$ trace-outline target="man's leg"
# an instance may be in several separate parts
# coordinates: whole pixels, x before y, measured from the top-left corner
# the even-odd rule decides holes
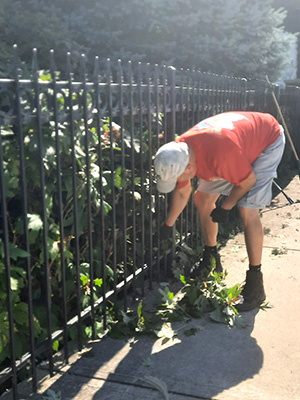
[[[241,294],[243,298],[243,303],[236,306],[239,311],[248,311],[260,306],[266,298],[263,283],[263,276],[261,270],[261,266],[263,243],[263,230],[258,209],[254,209],[242,207],[239,207],[239,211],[243,221],[245,241],[249,260],[249,269],[246,276],[246,281]]]
[[[261,222],[259,215],[259,210],[241,207],[239,207],[239,212],[243,221],[244,229],[245,240],[249,261],[250,265],[254,265],[256,266],[261,264],[263,243],[263,230]]]
[[[213,222],[210,215],[212,211],[215,207],[215,203],[219,196],[219,194],[206,193],[198,191],[195,192],[194,198],[194,202],[197,208],[200,222],[200,226],[202,235],[202,239],[204,243],[203,259],[200,264],[195,267],[190,275],[193,278],[199,275],[200,271],[205,268],[210,269],[214,266],[215,270],[220,274],[223,270],[220,259],[217,249],[217,244],[218,224]]]
[[[200,222],[200,226],[204,245],[209,246],[216,246],[217,242],[218,224],[212,221],[210,215],[212,211],[215,207],[215,203],[219,196],[219,194],[205,193],[196,191],[194,198],[194,202],[197,208]]]

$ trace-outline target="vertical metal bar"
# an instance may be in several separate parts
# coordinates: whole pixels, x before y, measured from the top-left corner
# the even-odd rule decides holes
[[[110,136],[110,140],[111,174],[111,183],[112,205],[111,203],[112,209],[112,266],[114,274],[114,281],[113,285],[114,289],[114,304],[116,304],[117,294],[116,290],[117,280],[116,257],[116,219],[115,196],[115,183],[114,185],[115,174],[114,167],[115,169],[114,154],[114,142],[112,120],[112,89],[111,85],[112,81],[111,68],[111,64],[110,59],[107,59],[107,72],[106,76],[107,80],[107,88],[108,110],[109,122]]]
[[[169,138],[167,136],[168,130],[167,111],[167,88],[166,71],[166,67],[164,64],[163,71],[163,105],[164,123],[165,141],[168,142],[169,140]]]
[[[195,70],[192,70],[192,118],[191,123],[193,127],[195,124],[195,81]],[[191,225],[190,223],[191,234],[190,238],[192,241],[192,239],[194,235],[194,208],[193,199],[191,195],[189,200],[191,211]]]
[[[234,77],[230,77],[230,83],[231,99],[232,103],[231,110],[236,110],[235,95],[235,79]]]
[[[166,71],[166,67],[164,64],[163,71],[163,75],[162,79],[163,85],[163,106],[164,122],[165,142],[169,141],[168,137],[167,136],[168,129],[167,112],[167,90]],[[170,197],[170,195],[165,195],[164,206],[164,214],[166,218],[168,207],[168,200]],[[164,277],[168,276],[167,275],[167,258],[165,254],[164,261]]]
[[[186,77],[187,75],[186,83],[187,87],[186,92],[186,113],[187,129],[190,129],[191,127],[190,120],[189,115],[190,117],[190,71],[191,70],[187,69],[187,72]],[[184,211],[185,211],[184,227],[184,231],[185,241],[187,241],[188,233],[189,212],[189,207],[187,206]]]
[[[80,351],[82,348],[82,330],[81,307],[80,272],[80,264],[79,257],[80,259],[79,240],[78,217],[78,199],[76,179],[76,174],[77,170],[76,165],[75,140],[74,120],[73,105],[73,77],[71,65],[71,54],[67,52],[67,69],[68,81],[69,97],[68,97],[70,124],[70,142],[71,148],[72,170],[72,180],[73,202],[74,238],[75,246],[75,260],[76,282],[76,303],[78,322],[77,328],[78,340],[78,350]]]
[[[201,120],[205,118],[205,86],[204,82],[203,73],[200,71],[198,71],[199,77],[200,96],[200,113],[199,120]]]
[[[67,307],[66,284],[65,255],[64,257],[64,238],[63,215],[62,181],[60,149],[59,129],[58,120],[57,94],[56,71],[54,57],[54,52],[55,51],[51,50],[50,55],[50,70],[52,78],[53,100],[53,109],[55,128],[56,163],[57,186],[58,206],[58,210],[60,238],[60,251],[61,273],[62,304],[63,320],[63,331],[64,353],[64,358],[66,363],[68,363],[68,340],[67,317]]]
[[[13,308],[12,298],[11,283],[11,276],[9,244],[8,222],[7,218],[6,195],[5,187],[4,182],[3,159],[2,146],[1,125],[0,128],[0,176],[1,210],[3,225],[4,254],[4,261],[6,276],[6,294],[9,328],[10,354],[10,360],[12,372],[11,378],[12,376],[13,399],[18,400],[17,377],[16,361],[15,350],[14,325]]]
[[[45,176],[43,160],[44,150],[42,132],[40,98],[40,90],[38,73],[37,54],[37,50],[33,49],[33,81],[35,94],[36,116],[36,121],[38,145],[39,170],[40,180],[41,200],[41,204],[43,228],[43,239],[44,261],[45,285],[46,308],[47,322],[48,355],[50,376],[53,376],[53,358],[52,339],[51,302],[51,281],[49,265],[47,241],[48,237],[47,214],[45,199]]]
[[[192,70],[192,96],[191,107],[192,111],[191,120],[191,126],[194,126],[195,124],[195,82],[194,78],[195,76],[195,72],[196,71]]]
[[[239,106],[242,111],[247,109],[246,102],[247,97],[246,90],[247,84],[247,80],[243,78],[243,79],[240,80],[240,86],[239,91],[240,89],[239,102]]]
[[[200,122],[200,115],[201,115],[200,111],[201,107],[201,97],[200,78],[200,74],[199,70],[196,71],[197,79],[197,112],[196,117],[197,123]]]
[[[184,107],[184,77],[183,68],[181,68],[180,73],[180,95],[179,114],[179,119],[180,123],[179,127],[179,131],[181,134],[183,133],[185,129],[184,120],[184,111],[183,113]]]
[[[148,162],[149,184],[149,243],[148,241],[150,251],[149,252],[149,266],[148,264],[149,270],[149,288],[152,289],[153,273],[153,223],[152,203],[153,201],[152,196],[153,192],[152,185],[153,185],[152,164],[152,123],[151,100],[151,88],[150,69],[150,65],[148,62],[147,67],[146,81],[147,85],[147,114],[148,136],[148,143],[149,147]]]
[[[171,110],[170,115],[171,113],[170,124],[170,130],[168,131],[168,135],[171,140],[175,140],[176,122],[176,99],[175,95],[176,77],[176,69],[173,67],[169,67],[169,78],[170,94],[171,102],[170,107],[171,105]],[[172,252],[172,261],[175,257],[175,244],[176,236],[175,238],[176,228],[176,224],[174,224],[173,231]]]
[[[227,76],[225,76],[226,94],[226,100],[225,109],[226,111],[230,111],[230,90],[229,77]]]
[[[215,113],[218,114],[219,114],[220,110],[219,99],[219,75],[215,74],[214,75],[214,80],[215,86],[214,84],[215,96]]]
[[[228,97],[229,111],[233,110],[233,106],[232,85],[232,79],[229,75],[227,78],[228,86]]]
[[[243,87],[244,91],[244,96],[243,100],[244,106],[243,110],[248,110],[249,105],[248,102],[249,97],[248,94],[248,82],[245,78]]]
[[[221,109],[220,111],[221,113],[225,111],[225,100],[224,102],[225,96],[225,91],[224,82],[225,78],[222,74],[221,79],[221,100],[220,105],[221,103]]]
[[[92,328],[92,340],[96,339],[95,338],[95,324],[94,301],[94,275],[93,254],[92,231],[92,223],[91,200],[91,195],[90,172],[90,131],[88,127],[88,113],[87,94],[88,96],[86,81],[86,58],[84,54],[81,57],[82,86],[83,90],[83,113],[84,125],[85,137],[84,135],[85,143],[86,177],[87,212],[88,224],[87,226],[88,230],[88,255],[89,259],[90,289],[91,320]]]
[[[106,292],[106,270],[105,247],[105,222],[104,217],[105,213],[104,204],[103,177],[102,152],[101,120],[101,96],[99,82],[99,58],[95,56],[94,82],[96,100],[95,105],[97,110],[96,117],[96,129],[98,137],[98,154],[99,162],[98,160],[99,170],[99,182],[100,204],[100,232],[101,238],[100,243],[101,253],[102,275],[103,316],[103,325],[105,331],[107,327],[107,318],[106,311],[107,307]]]
[[[14,78],[15,82],[16,104],[17,128],[17,132],[19,149],[20,171],[20,178],[22,198],[23,227],[24,231],[24,246],[27,253],[30,254],[30,249],[28,231],[27,213],[28,209],[27,192],[25,165],[24,143],[24,139],[22,125],[22,117],[20,99],[21,94],[20,89],[18,70],[18,63],[17,46],[13,46],[14,52]],[[31,267],[31,259],[30,255],[25,259],[26,267],[27,289],[28,319],[29,327],[29,339],[31,359],[32,387],[34,393],[37,389],[37,379],[36,372],[35,351],[34,329],[33,318],[33,305],[32,290]]]
[[[210,115],[215,115],[215,99],[214,82],[214,78],[213,74],[210,73],[209,75],[210,89],[210,94],[211,104],[210,111],[211,109]]]
[[[238,80],[235,76],[234,79],[234,89],[233,87],[234,93],[234,110],[239,110],[238,101]]]
[[[199,70],[196,71],[197,91],[197,123],[200,122],[200,114],[201,100],[200,81],[200,74]],[[196,247],[198,247],[199,243],[198,244],[199,221],[200,223],[197,211],[196,213],[197,217],[196,220],[196,239],[197,239],[196,243]]]
[[[206,87],[207,105],[207,112],[206,116],[209,117],[211,116],[211,98],[210,81],[210,75],[209,73],[205,73],[206,79]]]
[[[189,77],[190,79],[189,73],[189,69],[187,69],[187,72],[186,77],[187,77],[186,82],[186,119],[187,129],[191,129],[189,116],[190,108],[190,84]]]
[[[123,74],[121,60],[118,60],[118,69],[119,91],[119,102],[120,112],[121,146],[121,166],[122,170],[121,174],[122,184],[122,212],[123,210],[122,222],[123,234],[122,239],[124,271],[124,285],[125,283],[123,300],[124,302],[124,310],[127,311],[127,286],[126,286],[128,274],[127,265],[127,239],[126,235],[127,227],[127,221],[126,198],[126,176],[125,155],[124,132],[124,120],[123,97]]]
[[[160,253],[161,255],[160,246],[160,231],[162,223],[161,222],[161,204],[159,192],[156,189],[155,203],[156,201],[156,234],[157,242],[152,244],[157,248],[157,261],[156,259],[157,282],[159,282],[161,278],[161,272]],[[158,66],[159,65],[155,64],[154,81],[154,94],[155,98],[154,102],[156,119],[156,149],[158,149],[160,145],[159,136],[160,138],[160,131],[159,116],[160,112],[159,93],[159,73]]]
[[[183,68],[181,68],[180,73],[180,92],[179,111],[179,132],[182,134],[184,132],[184,128],[185,126],[183,120],[184,122],[184,77]],[[180,245],[182,245],[183,227],[183,213],[181,213],[179,219],[179,227],[180,241]]]
[[[145,218],[145,209],[144,170],[143,133],[143,98],[142,79],[141,62],[138,65],[137,79],[138,89],[138,98],[139,120],[139,125],[140,155],[141,171],[140,169],[141,189],[141,259],[141,266],[144,271],[145,257],[145,228],[144,224]],[[136,221],[135,210],[136,208],[134,195],[135,187],[135,175],[134,160],[135,162],[134,153],[134,147],[133,112],[132,85],[132,72],[131,63],[129,63],[129,71],[130,99],[130,116],[131,120],[130,124],[131,130],[131,162],[132,178],[131,183],[133,196],[132,201],[133,223],[133,251],[134,269],[136,265]],[[144,296],[144,279],[142,279],[142,296]]]

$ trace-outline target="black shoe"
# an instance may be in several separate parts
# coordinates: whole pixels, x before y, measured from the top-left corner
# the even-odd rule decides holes
[[[211,270],[215,271],[219,274],[223,272],[223,268],[221,263],[220,256],[218,252],[214,252],[212,253],[206,250],[204,250],[203,254],[203,258],[200,263],[195,264],[189,275],[190,278],[195,278],[200,275],[201,272],[206,271],[211,271]]]
[[[258,307],[265,301],[266,297],[263,284],[263,275],[261,271],[254,271],[248,270],[247,272],[245,284],[240,295],[243,299],[242,303],[240,303],[235,306],[238,311],[249,311]]]

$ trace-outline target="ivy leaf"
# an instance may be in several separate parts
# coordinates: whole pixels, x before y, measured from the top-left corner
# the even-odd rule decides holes
[[[157,337],[162,338],[168,340],[172,339],[173,338],[177,335],[177,333],[176,331],[172,329],[171,323],[165,323],[161,328],[159,331],[155,331]]]
[[[28,228],[29,230],[38,231],[43,228],[43,223],[39,215],[37,214],[27,214],[28,218]]]
[[[11,277],[10,280],[11,290],[13,291],[17,291],[19,286],[19,280],[15,278]]]
[[[23,250],[19,248],[13,243],[9,243],[9,248],[10,256],[15,262],[17,259],[18,258],[25,258],[29,256],[30,254],[24,250]]]
[[[59,341],[55,341],[52,346],[52,347],[54,351],[58,351],[59,347]]]
[[[122,187],[122,179],[121,174],[122,170],[120,166],[119,168],[116,169],[114,176],[114,185],[119,189],[123,188]]]
[[[97,278],[94,280],[94,283],[96,286],[101,287],[103,282],[103,279]]]
[[[138,305],[138,317],[141,318],[143,313],[143,303],[141,300]]]
[[[131,323],[131,318],[122,310],[121,309],[121,313],[123,320],[123,322],[126,324],[124,325],[129,325],[130,321]]]
[[[109,202],[103,201],[103,205],[106,216],[112,209],[112,206],[108,203]]]
[[[89,282],[89,278],[85,275],[84,274],[80,274],[80,279],[82,283],[83,286],[87,284]]]
[[[225,316],[224,315],[222,311],[218,308],[213,311],[209,313],[210,318],[214,321],[216,322],[223,323],[224,323]]]
[[[22,325],[28,326],[28,306],[26,303],[22,302],[18,303],[17,303],[14,308],[14,319],[17,324]]]
[[[169,305],[172,304],[174,297],[174,293],[170,291],[168,287],[166,286],[164,290],[160,288],[159,291],[161,294],[163,298],[163,301],[164,303]]]

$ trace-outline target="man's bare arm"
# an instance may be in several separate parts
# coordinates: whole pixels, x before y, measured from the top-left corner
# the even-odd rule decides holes
[[[253,187],[256,181],[256,175],[252,172],[249,176],[249,177],[244,180],[239,186],[234,186],[231,191],[229,195],[226,199],[222,205],[222,208],[228,210],[232,209],[243,196]]]
[[[167,217],[165,221],[165,224],[170,227],[174,225],[178,217],[181,213],[187,204],[192,191],[191,182],[189,181],[187,185],[186,185],[182,188],[178,189],[177,187],[173,192],[173,195],[170,208],[168,212]]]

